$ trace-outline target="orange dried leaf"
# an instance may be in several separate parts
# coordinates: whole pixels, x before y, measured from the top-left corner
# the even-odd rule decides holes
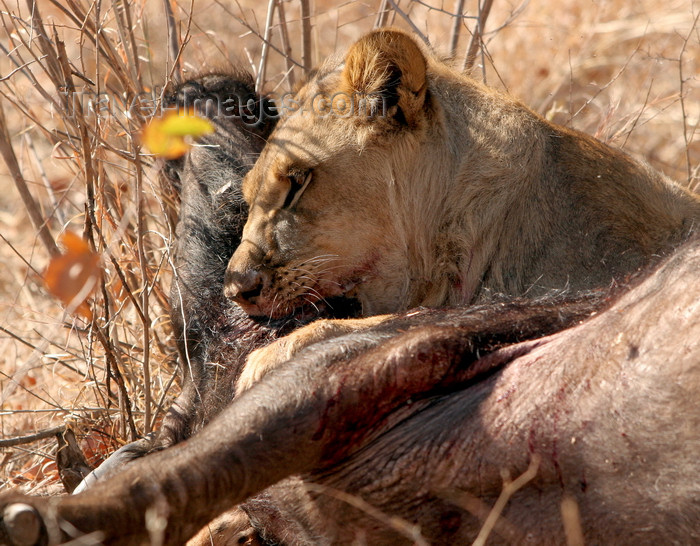
[[[187,152],[191,145],[184,139],[188,137],[197,138],[213,132],[214,128],[210,122],[189,112],[171,112],[161,118],[155,118],[144,128],[141,139],[143,144],[154,154],[169,159],[177,159]]]
[[[44,281],[50,293],[61,300],[68,308],[70,312],[76,312],[90,321],[93,316],[86,301],[97,285],[101,274],[100,259],[98,255],[91,251],[87,243],[75,233],[68,231],[63,234],[61,241],[66,250],[63,254],[52,258],[44,274]]]
[[[98,464],[105,460],[114,450],[121,446],[115,445],[105,440],[110,436],[105,436],[98,431],[92,431],[87,433],[84,439],[81,441],[80,446],[87,459],[92,463]]]
[[[115,277],[109,284],[108,289],[110,294],[119,307],[122,307],[125,303],[129,301],[128,296],[128,289],[124,285],[119,277]]]

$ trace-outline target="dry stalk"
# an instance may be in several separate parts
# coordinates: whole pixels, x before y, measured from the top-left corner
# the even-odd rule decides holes
[[[389,8],[389,4],[388,0],[381,0],[381,3],[377,13],[374,25],[374,28],[380,28],[387,25],[389,15],[391,11]]]
[[[435,494],[451,503],[468,512],[481,521],[486,521],[493,508],[476,496],[469,492],[455,488],[449,488],[436,491]],[[525,541],[525,537],[521,531],[504,517],[500,516],[491,532],[498,534],[506,543],[513,544],[520,544]]]
[[[411,29],[426,45],[431,45],[427,37],[417,26],[406,12],[400,8],[395,0],[388,0],[388,2],[391,6],[394,11],[408,24]]]
[[[536,476],[541,459],[539,455],[534,454],[526,471],[514,480],[504,479],[504,484],[500,495],[483,525],[472,546],[484,546],[488,538],[499,519],[505,507],[512,496]]]
[[[313,492],[330,496],[359,510],[378,521],[387,527],[396,531],[411,541],[416,546],[427,546],[429,544],[420,532],[420,527],[402,518],[386,514],[360,497],[331,487],[314,484],[306,484],[305,487]]]
[[[562,500],[560,507],[567,544],[567,546],[584,546],[585,543],[581,523],[579,507],[577,502],[573,496],[566,494]]]
[[[700,18],[700,12],[698,12],[688,33],[684,38],[683,43],[678,60],[679,86],[679,96],[682,118],[682,130],[684,142],[687,179],[687,184],[691,185],[693,177],[693,171],[690,150],[690,143],[694,135],[688,136],[688,127],[687,114],[685,102],[685,91],[686,79],[683,72],[683,58],[686,52],[689,41],[691,37],[694,33]]]
[[[0,152],[10,173],[26,209],[31,221],[47,251],[51,257],[58,254],[58,249],[55,242],[48,229],[46,222],[42,216],[38,206],[27,186],[26,182],[23,176],[13,149],[3,108],[0,102]]]
[[[301,56],[301,62],[304,72],[304,76],[307,78],[312,68],[312,44],[311,33],[312,29],[311,24],[311,13],[309,0],[300,0],[301,20],[302,25]]]
[[[40,431],[33,434],[8,438],[0,438],[0,448],[7,448],[31,443],[63,433],[66,429],[65,424]]]
[[[141,298],[141,308],[143,319],[143,360],[142,364],[143,374],[144,404],[144,432],[147,434],[151,432],[151,405],[152,401],[151,390],[150,357],[150,330],[149,307],[149,275],[147,259],[144,244],[146,233],[144,214],[143,174],[140,161],[141,148],[135,145],[134,152],[134,159],[136,179],[134,199],[137,205],[137,252],[142,275]]]
[[[173,66],[172,73],[173,74],[172,78],[175,83],[179,83],[181,80],[180,51],[180,45],[177,32],[175,19],[171,5],[169,0],[163,0],[163,4],[166,18],[168,34],[169,54]]]
[[[286,67],[285,76],[289,90],[295,89],[296,85],[296,80],[294,72],[294,63],[292,59],[292,52],[288,28],[283,0],[277,0],[276,6],[279,22],[279,27],[280,39],[284,53],[285,67]]]
[[[453,19],[453,24],[450,37],[449,48],[449,55],[453,57],[456,53],[458,43],[461,29],[463,24],[462,16],[464,8],[464,0],[456,0],[455,9],[455,16]]]
[[[261,55],[256,79],[255,88],[258,93],[261,93],[263,85],[266,80],[266,71],[270,39],[272,31],[272,24],[277,0],[268,0],[267,12],[263,40]]]
[[[485,26],[493,4],[493,0],[479,0],[478,7],[478,15],[477,20],[467,52],[462,69],[463,72],[467,72],[472,69],[476,61],[477,55],[480,49],[483,54],[483,38]]]
[[[121,42],[128,51],[130,60],[131,78],[141,86],[141,78],[140,61],[138,53],[138,48],[133,30],[131,14],[131,3],[127,0],[112,0],[113,9]],[[167,0],[164,0],[167,5],[166,12],[166,16],[168,24],[169,40],[171,44],[173,38],[170,38],[170,28],[172,13],[167,11],[170,7]],[[177,36],[173,28],[174,39],[177,40]]]

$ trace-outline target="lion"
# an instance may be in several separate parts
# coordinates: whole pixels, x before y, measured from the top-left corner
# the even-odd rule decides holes
[[[383,28],[367,34],[351,47],[343,61],[325,64],[296,94],[293,105],[277,124],[256,164],[244,179],[243,194],[250,208],[242,239],[226,270],[225,293],[252,316],[282,317],[325,306],[329,300],[343,298],[358,301],[361,317],[373,317],[370,324],[383,320],[383,316],[416,307],[455,306],[487,301],[496,295],[534,297],[561,290],[575,293],[614,283],[684,241],[700,218],[700,198],[644,163],[582,132],[553,124],[517,100],[497,92],[450,67],[407,32]],[[277,361],[285,360],[310,343],[367,325],[366,321],[320,320],[252,355],[238,388],[246,388]]]

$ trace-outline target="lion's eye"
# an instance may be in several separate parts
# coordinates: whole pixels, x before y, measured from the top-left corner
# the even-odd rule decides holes
[[[312,171],[307,171],[309,172],[288,175],[288,179],[290,183],[290,189],[286,197],[282,207],[284,209],[288,209],[295,206],[302,194],[308,186],[312,178]]]

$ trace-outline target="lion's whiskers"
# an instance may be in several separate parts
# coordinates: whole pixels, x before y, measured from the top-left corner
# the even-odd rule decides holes
[[[277,299],[279,295],[279,293],[275,293],[272,300],[271,305],[271,312],[269,316],[268,317],[268,326],[271,324],[272,318],[276,314],[277,308]]]
[[[319,315],[321,310],[317,303],[321,302],[328,307],[333,308],[321,291],[321,286],[324,284],[341,287],[343,283],[324,277],[334,271],[343,269],[339,256],[334,254],[320,254],[287,266],[286,275],[281,275],[273,285],[279,283],[280,285],[270,303],[270,316],[277,316],[278,314],[295,313],[306,305],[312,307]],[[283,289],[285,284],[291,289],[286,291]]]

